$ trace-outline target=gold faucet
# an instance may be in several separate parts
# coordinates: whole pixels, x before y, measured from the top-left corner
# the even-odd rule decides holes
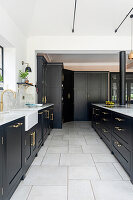
[[[9,91],[10,92],[14,94],[14,98],[16,98],[16,94],[13,90],[9,89],[4,90],[1,94],[1,103],[0,101],[1,113],[3,110],[3,97],[4,93]]]

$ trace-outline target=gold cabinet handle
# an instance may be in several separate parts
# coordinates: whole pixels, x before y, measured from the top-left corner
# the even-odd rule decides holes
[[[104,133],[108,133],[109,132],[105,129],[102,129]]]
[[[53,114],[52,112],[50,120],[54,121],[53,120]]]
[[[113,142],[119,147],[123,146],[117,141]]]
[[[35,144],[35,137],[36,133],[34,131],[31,135],[32,137],[32,141],[31,146],[33,146],[34,148]]]
[[[98,109],[94,109],[98,111],[100,110]]]
[[[109,121],[107,119],[103,118],[102,120],[106,122]]]
[[[120,121],[126,121],[123,119],[119,118],[115,118],[115,120]]]
[[[94,114],[97,116],[99,116],[99,114]]]
[[[96,122],[96,125],[100,125],[100,123]]]
[[[47,99],[45,95],[44,100],[44,102],[47,103]]]
[[[105,115],[110,114],[106,112],[105,112],[101,112]]]
[[[116,130],[120,131],[124,131],[126,130],[119,127],[115,127]]]
[[[23,123],[19,123],[15,124],[8,127],[14,128],[17,128],[23,125]]]
[[[37,113],[40,115],[41,115],[44,113],[42,112]]]

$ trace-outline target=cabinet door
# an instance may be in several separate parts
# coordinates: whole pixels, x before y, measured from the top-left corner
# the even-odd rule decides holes
[[[74,72],[69,70],[64,69],[63,71],[64,79],[62,85],[63,83],[63,122],[75,121],[74,120]]]
[[[2,200],[2,191],[1,193],[2,189],[2,186],[3,188],[2,184],[3,180],[2,182],[3,178],[2,167],[3,159],[2,152],[3,140],[2,136],[3,138],[3,132],[1,127],[0,130],[0,200]]]
[[[27,132],[25,135],[25,163],[27,163],[31,157],[32,153],[31,148],[31,137],[30,132]]]
[[[47,103],[53,103],[54,105],[54,116],[53,127],[56,128],[62,128],[62,65],[61,63],[57,64],[52,63],[47,65],[46,76],[46,89]]]
[[[77,121],[87,121],[88,119],[87,112],[88,114],[87,109],[87,73],[85,72],[75,72],[74,75],[74,120]]]
[[[46,91],[45,90],[45,68],[47,63],[44,57],[42,56],[38,56],[37,59],[37,82],[38,98],[38,103],[44,103],[45,95]]]
[[[36,135],[37,133],[36,137],[37,147],[41,147],[40,146],[42,143],[42,129],[43,117],[43,113],[41,110],[38,114],[38,122],[37,131]]]
[[[20,180],[22,176],[23,158],[23,151],[24,145],[23,140],[24,142],[24,137],[23,120],[18,120],[20,121],[15,121],[4,127],[4,153],[5,167],[4,165],[5,174],[4,172],[5,178],[5,190],[6,190],[8,194],[12,188],[13,188],[15,183],[19,180]]]

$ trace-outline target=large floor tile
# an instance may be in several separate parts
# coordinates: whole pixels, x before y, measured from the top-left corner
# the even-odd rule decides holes
[[[20,184],[13,195],[10,200],[27,200],[27,198],[31,190],[32,186],[24,186]]]
[[[96,167],[69,167],[69,179],[77,179],[92,180],[99,180],[100,178],[98,173]]]
[[[69,153],[83,153],[81,146],[69,146]]]
[[[47,166],[58,166],[59,164],[60,154],[46,154],[43,160],[42,165]]]
[[[133,198],[133,186],[130,182],[126,181],[92,181],[92,185],[95,197],[96,197],[96,200],[132,200]]]
[[[74,146],[79,145],[77,146],[82,145],[86,145],[86,142],[84,138],[72,138],[70,139],[69,140],[69,145],[74,145],[72,146],[76,145]]]
[[[69,181],[68,192],[68,200],[94,200],[93,192],[91,186],[90,182],[86,180],[71,180]]]
[[[122,178],[118,172],[115,168],[112,163],[96,163],[96,166],[102,180],[122,180]]]
[[[32,165],[41,165],[42,162],[44,158],[45,157],[39,156],[37,157],[36,157],[32,163]]]
[[[51,142],[49,144],[50,148],[52,146],[67,146],[68,145],[68,141],[58,140],[51,140]]]
[[[111,153],[109,149],[105,146],[100,144],[96,145],[98,144],[94,145],[90,144],[92,145],[84,145],[82,146],[84,154],[85,153],[90,153],[94,154],[92,153],[102,154]]]
[[[65,186],[33,186],[33,187],[27,200],[67,200],[67,187]]]
[[[129,176],[128,175],[121,165],[118,163],[113,163],[113,164],[121,176],[123,180],[130,180]]]
[[[22,185],[36,185],[34,186],[41,185],[63,185],[63,186],[67,184],[67,169],[66,167],[62,167],[42,166],[32,166],[28,172],[25,179],[22,183],[24,184]]]
[[[47,153],[68,153],[68,146],[63,147],[59,146],[54,146],[52,147],[48,147]]]
[[[118,162],[115,157],[111,154],[92,154],[92,156],[94,160],[94,162],[105,162],[103,163],[108,162],[114,163],[112,162]]]
[[[60,165],[65,166],[94,166],[94,163],[92,158],[90,154],[61,154],[60,163]]]

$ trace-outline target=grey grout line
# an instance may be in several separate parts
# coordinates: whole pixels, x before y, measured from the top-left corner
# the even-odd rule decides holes
[[[90,183],[93,194],[95,200],[96,200],[95,194],[94,191],[91,180],[90,179]]]
[[[112,164],[122,179],[123,180],[124,180],[122,176],[118,170],[113,163]]]
[[[60,166],[61,156],[61,152],[59,158],[59,163],[58,165],[60,168],[61,164]]]
[[[32,189],[33,187],[33,185],[32,185],[27,197],[26,200],[28,200],[29,197]]]
[[[93,154],[90,154],[94,163],[95,166],[99,176],[100,180],[102,180],[99,172],[97,168],[96,164],[92,155]]]
[[[41,162],[40,166],[42,166],[42,164],[44,160],[44,159],[46,156],[48,150],[48,146],[47,149],[45,153]]]
[[[69,167],[67,165],[67,200],[69,199]]]

